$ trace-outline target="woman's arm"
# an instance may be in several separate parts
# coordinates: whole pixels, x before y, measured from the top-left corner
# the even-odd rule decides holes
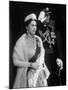
[[[25,61],[19,60],[21,59],[14,58],[14,65],[20,67],[31,67],[35,69],[38,69],[39,65],[36,63],[30,63]]]
[[[13,54],[13,62],[15,66],[22,67],[30,67],[30,64],[27,59],[26,61],[25,59],[24,46],[23,44],[24,42],[22,38],[20,38],[16,43],[15,47],[14,45]]]
[[[29,62],[23,61],[19,59],[14,58],[14,60],[13,61],[15,66],[22,67],[30,67],[31,65]]]
[[[13,55],[13,62],[15,66],[20,67],[31,67],[35,69],[37,69],[38,65],[39,64],[33,63],[28,62],[28,60],[25,60],[24,55],[24,54],[21,44],[19,43],[20,44],[16,44],[14,48]]]

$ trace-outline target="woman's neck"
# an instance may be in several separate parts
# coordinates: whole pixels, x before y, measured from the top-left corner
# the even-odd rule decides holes
[[[28,46],[33,49],[36,50],[36,40],[35,36],[32,36],[32,35],[28,33],[27,35],[26,33],[26,38],[27,46]]]
[[[28,33],[27,34],[27,38],[32,39],[36,38],[35,37],[35,36]]]

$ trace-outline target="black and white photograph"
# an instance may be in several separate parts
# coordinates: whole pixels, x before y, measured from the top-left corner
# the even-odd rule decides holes
[[[9,88],[12,89],[29,88],[46,87],[65,86],[66,86],[66,4],[45,3],[35,2],[16,1],[9,1]]]

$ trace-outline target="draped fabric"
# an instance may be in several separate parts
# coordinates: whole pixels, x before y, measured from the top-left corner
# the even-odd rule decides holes
[[[36,55],[35,61],[34,62],[36,62],[40,64],[40,66],[43,66],[42,64],[44,64],[44,58],[43,58],[44,57],[44,48],[43,48],[42,42],[39,36],[39,37],[35,35],[36,38],[37,38],[38,41],[37,48],[36,48],[36,52],[34,53],[31,51],[29,50],[29,48],[27,47],[25,40],[27,40],[25,39],[26,34],[24,34],[18,40],[16,43],[15,47],[14,47],[14,52],[13,52],[13,62],[14,62],[14,65],[18,67],[18,69],[17,69],[17,74],[15,80],[13,88],[26,88],[26,87],[31,87],[27,84],[27,81],[29,83],[30,81],[29,81],[30,80],[30,77],[33,77],[32,75],[34,75],[34,77],[36,77],[36,74],[37,74],[37,76],[40,75],[42,76],[42,73],[41,73],[42,71],[41,70],[42,68],[39,69],[38,72],[41,71],[39,75],[38,73],[35,73],[37,71],[33,69],[28,70],[29,68],[25,66],[25,62],[30,62],[30,60],[34,60],[32,59]],[[45,70],[42,70],[45,71],[45,76],[48,78],[49,77],[49,74],[50,74],[47,68],[46,65],[44,65],[45,66]],[[32,58],[29,58],[29,53],[31,53],[31,52],[34,54],[31,56]],[[39,81],[40,79],[37,80],[37,82],[39,83]],[[40,78],[40,77],[34,78],[36,80],[37,78]],[[36,86],[39,86],[40,84],[36,85]],[[19,63],[21,63],[20,65]],[[34,74],[31,74],[34,73]],[[44,73],[43,76],[44,76]],[[29,73],[27,74],[27,73]],[[33,83],[33,82],[32,82]]]
[[[34,62],[38,61],[39,64],[40,64],[40,68],[39,68],[36,70],[30,67],[29,67],[27,72],[28,82],[28,87],[38,87],[47,86],[47,82],[46,75],[48,76],[49,76],[49,72],[46,66],[45,66],[43,61],[44,57],[44,55],[41,59],[41,56],[38,60],[38,55],[40,54],[41,50],[39,46],[38,45],[38,41],[37,39],[37,43],[35,55],[31,58],[32,59],[28,61],[30,62]],[[41,63],[39,63],[40,59],[41,61]],[[47,73],[48,74],[46,74],[46,73]]]
[[[21,88],[26,88],[27,86],[27,76],[26,78],[27,69],[24,65],[25,62],[28,62],[27,51],[29,50],[26,49],[25,38],[25,34],[21,36],[16,43],[15,48],[14,46],[13,59],[14,65],[18,67],[17,72],[14,83],[13,87],[14,89]],[[21,67],[16,63],[19,61],[21,61],[23,63],[23,67]]]

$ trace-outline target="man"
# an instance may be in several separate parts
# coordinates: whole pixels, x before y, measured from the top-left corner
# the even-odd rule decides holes
[[[62,55],[62,46],[59,32],[55,31],[55,27],[54,22],[55,24],[54,20],[50,19],[52,18],[50,17],[52,12],[50,12],[48,7],[44,9],[40,12],[40,13],[38,18],[40,26],[39,29],[39,34],[43,41],[44,49],[45,47],[45,62],[47,66],[50,71],[51,74],[48,80],[48,85],[51,86],[55,86],[60,85],[60,72],[63,68]]]

